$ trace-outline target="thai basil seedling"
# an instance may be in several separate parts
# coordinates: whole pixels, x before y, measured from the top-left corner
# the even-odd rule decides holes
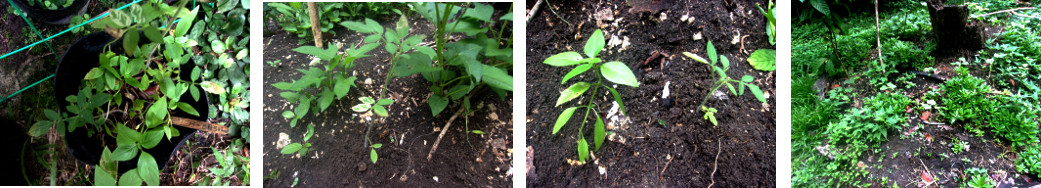
[[[349,69],[354,67],[354,60],[360,58],[370,56],[365,54],[378,46],[380,43],[370,43],[359,46],[353,46],[341,54],[338,46],[330,45],[328,49],[323,49],[312,46],[305,46],[294,49],[295,51],[315,56],[321,60],[329,63],[323,66],[324,70],[314,67],[307,69],[297,69],[304,74],[304,76],[292,82],[281,82],[271,85],[279,89],[288,91],[280,93],[280,96],[284,98],[289,102],[299,102],[299,105],[292,111],[286,111],[282,114],[286,119],[291,119],[290,126],[295,127],[297,121],[303,117],[309,112],[322,112],[331,105],[334,100],[338,100],[346,97],[351,87],[356,87],[354,81],[358,78],[349,74]],[[319,94],[316,96],[312,96],[314,92]],[[318,102],[313,105],[312,102]]]
[[[362,113],[366,112],[370,110],[374,113],[380,116],[385,117],[389,115],[385,107],[383,107],[391,104],[395,101],[391,99],[381,99],[377,101],[370,97],[362,97],[358,99],[363,103],[354,106],[351,109],[357,112]]]
[[[378,149],[382,147],[382,144],[377,143],[370,146],[370,159],[374,165],[378,160],[378,155],[375,149]]]
[[[308,129],[301,143],[292,143],[284,147],[281,151],[282,154],[291,154],[296,153],[302,156],[307,154],[307,152],[312,150],[311,148],[312,144],[307,141],[313,136],[314,132],[314,125],[309,123]]]
[[[594,88],[591,94],[596,95],[598,89],[602,87],[610,91],[624,116],[625,110],[620,94],[614,88],[602,83],[603,79],[619,84],[635,87],[639,87],[639,83],[634,75],[627,65],[621,62],[615,61],[604,63],[596,56],[604,47],[604,36],[601,30],[597,29],[587,41],[584,48],[585,58],[577,52],[570,51],[554,55],[544,60],[544,64],[560,67],[565,66],[578,65],[563,77],[561,84],[565,84],[569,79],[586,72],[591,69],[598,74],[596,83],[578,82],[573,84],[562,92],[555,105],[558,106],[579,97],[589,89]],[[557,133],[568,121],[578,108],[585,108],[586,110],[579,132],[578,150],[579,154],[579,161],[584,162],[589,156],[588,145],[582,132],[590,111],[594,111],[596,119],[594,130],[594,137],[595,151],[600,148],[606,135],[603,120],[596,111],[596,106],[593,102],[594,97],[590,97],[590,101],[585,105],[566,108],[558,117],[553,130],[553,134]]]
[[[710,121],[714,126],[719,124],[718,123],[714,115],[718,110],[712,107],[705,106],[708,99],[721,87],[725,85],[730,90],[732,94],[743,95],[746,86],[750,92],[761,102],[767,102],[762,92],[759,87],[751,83],[755,79],[749,75],[744,75],[740,80],[732,79],[726,75],[726,72],[729,68],[730,61],[723,55],[718,55],[713,44],[709,40],[707,50],[710,62],[694,54],[687,52],[683,52],[683,55],[702,63],[709,65],[714,72],[718,74],[719,78],[714,80],[712,88],[702,101],[700,108],[705,113],[704,118]],[[738,84],[737,89],[735,89],[734,84]]]

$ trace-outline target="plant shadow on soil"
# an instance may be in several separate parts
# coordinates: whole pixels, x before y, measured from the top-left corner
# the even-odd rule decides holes
[[[2,130],[5,145],[1,150],[10,152],[0,156],[3,161],[12,161],[0,167],[0,185],[50,185],[50,166],[44,165],[52,160],[49,154],[52,147],[56,149],[57,173],[55,179],[56,185],[92,185],[94,171],[93,167],[80,162],[69,154],[62,137],[53,129],[41,138],[32,138],[26,133],[37,120],[43,119],[43,109],[58,109],[54,97],[53,81],[48,79],[0,103],[0,126],[7,127]],[[58,54],[52,53],[44,42],[0,60],[0,95],[7,96],[54,73],[58,60],[72,44],[87,33],[73,33],[69,32],[48,41]],[[162,185],[184,186],[197,184],[201,178],[210,174],[207,169],[211,167],[219,167],[210,147],[225,151],[230,147],[230,137],[210,135],[197,134],[189,138],[186,145],[172,155],[166,169],[161,169],[160,180]],[[0,1],[0,41],[0,54],[5,54],[40,40],[29,28],[27,23],[20,17],[8,11],[14,10],[7,1]],[[50,36],[67,29],[68,25],[50,25],[30,19],[36,28],[45,36]],[[105,6],[118,4],[122,5],[128,2],[107,2],[91,1],[85,14],[96,16],[108,10]],[[242,179],[232,180],[232,185],[241,185]]]
[[[368,123],[364,123],[350,107],[359,103],[358,97],[378,95],[390,65],[388,53],[381,46],[370,52],[372,56],[357,59],[350,74],[358,77],[357,84],[344,99],[335,101],[325,111],[304,117],[295,128],[289,127],[289,121],[280,115],[283,111],[292,110],[296,104],[289,104],[277,94],[282,91],[270,85],[279,82],[289,82],[303,75],[295,69],[308,68],[312,58],[291,49],[314,43],[298,44],[298,38],[280,30],[264,39],[264,131],[265,148],[264,155],[264,186],[291,187],[298,177],[297,186],[315,187],[379,186],[402,187],[427,187],[432,186],[455,187],[500,187],[510,185],[512,129],[512,94],[507,94],[504,100],[490,91],[485,91],[472,102],[478,109],[466,120],[462,115],[454,121],[429,162],[425,157],[453,112],[460,107],[452,105],[436,117],[431,117],[431,111],[426,99],[430,93],[427,87],[428,81],[417,75],[391,79],[387,94],[397,102],[387,107],[391,115],[384,122],[375,121],[370,138],[375,143],[382,143],[383,147],[376,150],[380,157],[375,165],[369,159],[369,147],[364,145],[365,133]],[[301,142],[308,124],[315,124],[314,136],[311,140],[313,150],[303,156],[281,154],[276,145],[280,133],[286,133],[293,142]],[[342,42],[347,46],[361,41],[363,36],[338,26],[335,37],[322,37],[327,42]],[[411,33],[430,35],[434,29],[428,21],[417,16],[410,16]],[[394,24],[395,17],[377,19],[384,27]],[[281,61],[275,68],[266,63],[275,60]],[[471,134],[468,130],[482,130],[484,135]],[[494,15],[505,14],[498,11]]]
[[[710,185],[725,187],[775,187],[775,73],[754,70],[745,60],[755,49],[771,48],[765,29],[766,19],[756,7],[757,3],[765,7],[766,1],[752,1],[732,2],[691,0],[672,3],[651,0],[647,1],[631,1],[636,8],[621,2],[602,2],[595,1],[555,2],[543,6],[528,25],[528,33],[527,76],[528,115],[527,120],[528,157],[527,182],[529,187],[702,187]],[[589,98],[584,96],[558,107],[554,107],[557,96],[567,85],[560,85],[560,78],[571,69],[542,64],[544,58],[566,51],[580,51],[590,33],[597,29],[598,17],[602,22],[608,46],[599,56],[606,61],[622,61],[635,72],[640,88],[621,86],[616,87],[628,109],[629,125],[614,127],[614,134],[586,165],[570,165],[566,160],[577,159],[576,145],[581,113],[577,113],[557,135],[551,134],[553,124],[564,107],[585,103]],[[754,83],[766,92],[768,103],[761,103],[751,95],[714,97],[706,105],[720,109],[716,115],[721,124],[714,126],[703,118],[698,104],[709,91],[714,75],[708,66],[682,57],[679,52],[690,52],[704,56],[707,40],[711,40],[719,53],[731,59],[728,77],[737,78],[747,74],[755,77]],[[595,94],[600,111],[606,111],[612,101],[609,94],[603,92]],[[667,81],[674,101],[672,107],[666,107],[660,97]],[[628,38],[629,47],[610,45],[613,37]],[[654,51],[667,54],[664,60],[655,59],[645,63]],[[596,81],[587,73],[568,82]],[[615,22],[595,14],[602,12],[613,16]],[[693,18],[691,22],[683,21],[684,15]],[[560,18],[548,9],[554,6]],[[694,40],[695,33],[704,37],[700,40]]]

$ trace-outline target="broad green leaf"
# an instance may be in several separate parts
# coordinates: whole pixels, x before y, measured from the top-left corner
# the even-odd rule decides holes
[[[129,14],[119,9],[109,10],[109,16],[112,22],[116,28],[113,29],[120,29],[125,28],[131,25],[132,23],[132,19]]]
[[[712,69],[716,71],[719,75],[722,79],[723,78],[727,77],[725,71],[721,68],[716,66],[712,66]]]
[[[191,26],[191,25],[194,21],[195,17],[198,13],[199,9],[199,7],[195,7],[191,12],[184,14],[186,13],[181,13],[182,16],[176,27],[174,34],[174,37],[180,37],[186,35],[189,30]]]
[[[293,51],[315,56],[324,61],[329,61],[337,57],[339,57],[338,52],[339,49],[331,45],[326,49],[319,48],[315,46],[304,46],[293,49]]]
[[[428,56],[429,57],[436,57],[436,53],[431,47],[425,46],[414,46],[414,49],[419,52]]]
[[[291,143],[291,144],[284,146],[282,150],[281,151],[282,154],[290,154],[294,153],[298,151],[302,148],[302,145],[298,143]]]
[[[138,42],[140,38],[139,37],[139,33],[137,29],[135,28],[131,28],[124,34],[123,39],[123,45],[125,53],[128,56],[133,56],[134,52],[135,52],[139,49]]]
[[[306,132],[303,140],[306,142],[307,141],[313,136],[314,132],[314,124],[312,123],[308,125],[308,129],[307,132]]]
[[[357,78],[357,77],[342,78],[342,77],[337,76],[333,91],[334,91],[337,98],[341,98],[346,96],[349,92],[350,88],[354,83]]]
[[[122,186],[141,186],[142,182],[143,182],[137,171],[137,168],[126,171],[119,179],[119,185]]]
[[[153,26],[149,26],[144,28],[144,33],[146,37],[147,38],[151,41],[154,42],[163,41],[163,36],[162,34],[157,27]]]
[[[617,61],[613,61],[601,65],[601,74],[608,80],[612,82],[633,87],[639,87],[639,84],[635,76],[632,72],[627,65]]]
[[[100,77],[105,74],[104,73],[100,68],[97,67],[93,68],[85,75],[84,79],[87,80],[92,80]]]
[[[137,156],[139,149],[138,151],[137,145],[132,144],[130,145],[119,145],[111,154],[112,160],[117,161],[126,161],[132,159]]]
[[[569,51],[554,55],[546,59],[545,59],[543,63],[548,65],[560,67],[561,66],[567,66],[579,64],[581,63],[582,57],[578,52]]]
[[[605,125],[601,117],[597,113],[593,113],[596,115],[597,120],[594,127],[594,140],[595,150],[593,151],[598,151],[600,148],[603,142],[606,137],[606,132]]]
[[[389,105],[395,102],[394,101],[393,99],[381,99],[376,102],[377,105]]]
[[[368,43],[373,43],[377,42],[381,39],[381,35],[379,34],[373,34],[366,36],[363,40],[363,42]]]
[[[505,71],[499,68],[487,65],[482,64],[483,68],[482,73],[482,77],[481,82],[482,82],[492,87],[510,91],[513,91],[513,77],[511,76]]]
[[[341,25],[348,29],[353,30],[360,33],[364,33],[368,34],[369,33],[377,33],[376,29],[370,27],[363,23],[359,22],[349,21],[344,21],[346,22],[341,22],[340,25]]]
[[[401,63],[400,61],[396,66],[393,71],[394,77],[400,77],[409,76],[413,74],[420,73],[424,73],[441,71],[443,69],[440,67],[435,67],[431,65],[432,61],[431,61],[430,57],[422,53],[411,53],[402,55],[403,59]]]
[[[731,82],[726,82],[726,86],[728,87],[732,94],[738,94],[737,90],[735,88]]]
[[[319,112],[324,112],[325,109],[329,107],[335,98],[335,96],[332,91],[328,90],[324,90],[317,96],[319,96],[318,101]]]
[[[294,113],[298,116],[297,119],[304,117],[308,112],[310,110],[311,102],[315,99],[312,97],[302,97],[299,106],[298,106],[294,109]]]
[[[155,186],[159,185],[159,170],[155,160],[152,155],[146,152],[141,152],[141,153],[138,159],[138,173],[141,178],[150,186]]]
[[[564,103],[579,97],[587,90],[588,90],[591,84],[584,82],[577,82],[561,92],[560,96],[559,96],[555,106],[559,106]]]
[[[296,116],[295,115],[292,111],[284,111],[282,114],[282,116],[286,119],[292,119]]]
[[[280,95],[282,97],[291,103],[296,102],[299,100],[299,94],[295,92],[281,92]]]
[[[141,133],[140,133],[133,129],[127,126],[124,126],[120,125],[122,126],[117,126],[116,130],[117,132],[117,144],[128,145],[135,144],[141,140],[142,138]]]
[[[359,104],[352,107],[351,109],[355,111],[356,112],[365,112],[371,109],[372,105],[363,103],[361,104]]]
[[[392,43],[387,42],[385,46],[385,49],[388,53],[393,54],[397,52],[398,46]],[[388,34],[389,36],[389,33]]]
[[[187,103],[183,102],[177,102],[177,108],[191,115],[198,116],[202,117],[201,116],[197,110],[193,107]]]
[[[621,98],[621,95],[613,88],[612,88],[605,85],[603,86],[608,89],[613,96],[615,100],[615,101],[619,106],[622,113],[624,116],[626,113],[626,107],[625,107]]]
[[[466,34],[466,36],[473,37],[479,33],[485,33],[488,31],[488,27],[483,27],[478,21],[469,19],[464,19],[460,20],[456,20],[454,22],[447,24],[453,26],[447,29],[454,29],[450,31],[453,33],[457,32],[461,32]]]
[[[583,138],[579,138],[578,144],[577,148],[579,157],[579,161],[584,163],[588,157],[589,155],[588,145],[587,141]]]
[[[428,100],[428,102],[432,112],[432,115],[436,117],[439,113],[443,111],[448,105],[449,101],[447,97],[443,97],[436,94],[432,94]]]
[[[150,149],[155,147],[162,139],[165,133],[164,130],[157,129],[153,129],[148,131],[147,131],[142,135],[141,146],[145,149]]]
[[[590,64],[583,64],[576,67],[565,75],[562,79],[561,84],[565,84],[569,79],[573,77],[581,74],[589,70],[594,65]]]
[[[810,4],[817,10],[826,16],[830,14],[830,9],[828,3],[827,4],[825,0],[809,0]]]
[[[145,123],[148,128],[152,128],[158,125],[165,123],[168,113],[168,107],[167,102],[165,98],[160,98],[150,106],[146,113],[146,119]]]
[[[748,86],[749,90],[759,101],[764,103],[767,102],[763,92],[761,91],[759,87],[753,84],[745,84]]]
[[[370,146],[373,148],[374,148],[378,149],[382,147],[382,144],[378,143],[375,143]]]
[[[200,68],[196,66],[197,67],[193,67],[193,69],[190,76],[191,76],[192,79],[190,80],[195,81],[199,79],[201,74],[201,70]]]
[[[376,164],[378,159],[378,155],[376,151],[374,150],[376,149],[370,149],[370,159],[374,165],[375,164]]]
[[[95,168],[94,179],[94,185],[97,186],[116,186],[116,181],[114,177],[110,173],[103,169],[97,168]]]
[[[589,38],[586,43],[584,47],[584,51],[587,57],[595,57],[603,50],[605,42],[605,38],[603,32],[598,28]]]
[[[37,122],[31,127],[29,131],[29,135],[33,137],[38,137],[42,136],[48,132],[54,125],[53,121],[43,120]]]
[[[573,114],[574,112],[578,107],[569,107],[571,108],[566,108],[558,117],[555,123],[554,128],[552,134],[556,134],[569,120]]]
[[[729,67],[730,63],[727,57],[721,55],[720,57],[720,61],[723,70],[729,70]]]
[[[469,86],[471,85],[463,84],[457,84],[448,90],[449,97],[453,100],[457,100],[461,98],[470,92],[472,87]]]
[[[758,49],[747,59],[750,65],[757,70],[764,71],[774,71],[776,68],[776,51],[772,49]]]
[[[372,109],[375,114],[380,116],[385,117],[389,116],[388,112],[387,111],[383,106],[379,105],[374,105]]]
[[[475,18],[476,19],[486,22],[491,22],[491,20],[492,14],[494,10],[492,6],[490,5],[485,4],[481,3],[473,3],[476,7],[466,10],[463,17]]]

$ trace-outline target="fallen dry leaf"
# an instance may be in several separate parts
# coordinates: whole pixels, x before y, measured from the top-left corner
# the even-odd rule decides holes
[[[925,134],[925,139],[929,142],[931,142],[933,138],[931,135],[932,134],[926,133]]]
[[[927,183],[932,183],[933,181],[933,179],[930,174],[927,173],[923,171],[921,176],[922,176],[923,181],[925,181]]]
[[[930,111],[924,111],[921,117],[922,122],[923,121],[928,121],[928,117],[929,118],[931,114]]]

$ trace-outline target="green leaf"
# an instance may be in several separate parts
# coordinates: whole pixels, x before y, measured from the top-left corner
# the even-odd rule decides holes
[[[339,23],[343,26],[348,29],[353,30],[360,33],[367,33],[365,34],[371,33],[375,33],[378,31],[374,28],[370,27],[364,23],[351,21],[347,21]]]
[[[307,114],[310,109],[311,103],[314,99],[313,97],[302,97],[299,106],[295,107],[294,112],[298,117],[296,118],[298,119],[303,117]]]
[[[379,34],[373,34],[366,36],[363,40],[363,42],[368,43],[373,43],[377,42],[381,39],[381,35]]]
[[[743,82],[750,82],[754,81],[754,77],[753,77],[749,75],[744,75],[741,80]]]
[[[606,137],[606,131],[604,123],[601,117],[597,113],[593,113],[596,115],[597,120],[594,127],[594,138],[595,150],[593,151],[598,151],[600,148],[603,142]]]
[[[209,93],[220,95],[226,92],[223,85],[217,82],[204,81],[200,84],[203,90]]]
[[[155,160],[152,155],[146,152],[141,152],[141,153],[138,159],[138,173],[143,180],[150,186],[155,186],[159,185],[159,170]]]
[[[142,139],[140,133],[133,129],[126,126],[117,126],[117,144],[121,144],[126,145],[136,144],[138,142]]]
[[[486,133],[480,130],[472,130],[471,133],[477,134],[481,135],[486,134]]]
[[[605,85],[604,87],[608,89],[613,96],[615,100],[615,101],[619,106],[622,113],[624,116],[626,113],[626,107],[625,107],[621,98],[621,95],[613,88],[609,87]]]
[[[191,115],[197,116],[201,116],[197,110],[193,107],[187,103],[183,102],[177,102],[177,108]]]
[[[298,93],[292,92],[281,92],[280,95],[282,97],[291,103],[296,102],[298,101],[300,96]]]
[[[714,64],[718,62],[717,59],[718,59],[715,47],[714,46],[711,41],[708,41],[707,50],[707,54],[712,64]]]
[[[375,104],[376,102],[376,100],[370,97],[363,97],[359,98],[360,101],[366,104]]]
[[[732,94],[738,94],[737,90],[735,88],[732,84],[731,82],[725,82],[727,87],[728,87]]]
[[[506,71],[499,68],[488,65],[482,64],[482,76],[481,83],[482,82],[492,87],[510,91],[513,91],[513,77],[509,75]]]
[[[351,109],[355,111],[356,112],[365,112],[371,109],[372,105],[363,103],[364,104],[359,104],[352,107]]]
[[[168,107],[167,102],[165,98],[160,98],[151,106],[150,106],[146,113],[146,119],[145,123],[148,128],[152,128],[158,125],[165,123],[168,113]]]
[[[558,117],[555,123],[554,128],[552,134],[556,134],[569,120],[573,114],[574,112],[578,107],[571,107],[566,109],[558,116]]]
[[[812,6],[817,10],[826,16],[830,14],[830,9],[828,5],[825,1],[826,0],[809,0],[811,5]]]
[[[376,102],[377,105],[389,105],[395,102],[394,101],[393,99],[381,99]]]
[[[158,145],[158,144],[162,139],[164,134],[164,130],[157,129],[153,129],[144,133],[141,142],[141,146],[146,149],[149,149],[153,148]]]
[[[128,56],[133,56],[134,52],[138,50],[139,48],[138,44],[139,38],[139,33],[137,29],[135,28],[131,28],[124,34],[123,39],[123,45],[125,53]]]
[[[122,186],[141,186],[142,182],[142,180],[136,168],[126,171],[119,179],[119,185]]]
[[[491,20],[492,14],[494,10],[492,6],[490,5],[479,3],[474,3],[475,7],[470,9],[466,10],[463,17],[475,18],[475,19],[486,22],[491,22]]]
[[[579,64],[581,63],[582,57],[578,52],[569,51],[554,55],[546,59],[545,59],[543,63],[548,65],[560,67],[561,66],[567,66]]]
[[[378,143],[375,143],[370,146],[373,148],[378,149],[382,147],[382,144]]]
[[[729,67],[730,63],[727,57],[722,55],[720,57],[720,62],[722,66],[722,68],[725,72],[725,70],[729,70]]]
[[[282,154],[290,154],[294,153],[298,151],[302,148],[302,145],[298,143],[291,143],[291,144],[284,146],[282,150],[281,151]]]
[[[312,123],[308,125],[308,129],[307,132],[306,132],[303,140],[306,142],[307,141],[313,136],[314,132],[314,124]]]
[[[48,132],[54,125],[55,124],[51,121],[43,120],[44,121],[39,121],[34,124],[30,129],[29,131],[29,135],[33,137],[38,137],[42,136]]]
[[[429,57],[436,57],[436,53],[431,47],[425,46],[414,46],[414,49],[419,52],[428,56]]]
[[[719,67],[715,66],[712,66],[712,69],[716,71],[719,75],[721,78],[725,78],[727,77],[725,71]]]
[[[370,149],[370,159],[374,165],[375,164],[376,164],[378,159],[378,155],[376,151],[374,150],[376,149]]]
[[[764,103],[767,102],[763,92],[762,92],[758,86],[751,84],[746,84],[748,87],[750,91],[759,101]]]
[[[295,115],[292,111],[284,111],[282,114],[282,116],[286,119],[292,119],[296,116]]]
[[[388,53],[392,54],[396,53],[398,48],[397,45],[396,45],[392,43],[386,43],[385,48],[385,49]],[[390,32],[388,32],[388,37],[390,34]]]
[[[120,29],[125,28],[131,25],[132,23],[132,19],[129,14],[128,14],[121,10],[115,9],[109,11],[110,15],[109,16],[113,24],[116,28],[113,29]]]
[[[355,84],[354,82],[358,78],[353,76],[348,78],[344,78],[337,76],[333,91],[334,91],[337,98],[341,98],[346,96],[349,92],[351,86]]]
[[[682,54],[698,62],[700,62],[705,64],[712,65],[708,62],[703,58],[695,54],[687,52],[682,52]]]
[[[584,51],[587,57],[595,57],[603,50],[605,42],[605,38],[603,32],[598,28],[589,38],[586,43],[584,47]]]
[[[94,176],[94,180],[95,186],[114,186],[116,185],[116,181],[114,177],[107,171],[103,169],[95,167],[95,171]]]
[[[608,80],[612,82],[633,87],[639,87],[639,84],[635,76],[632,72],[627,65],[617,61],[613,61],[601,65],[601,74]]]
[[[587,90],[588,90],[591,85],[591,84],[584,82],[577,82],[561,92],[561,95],[559,96],[555,106],[559,106],[564,103],[579,97],[580,96]]]
[[[211,41],[211,50],[215,53],[221,54],[225,52],[226,50],[224,43],[219,40],[213,40],[215,41]]]
[[[319,48],[315,46],[301,46],[292,50],[297,52],[315,56],[324,61],[329,61],[335,58],[339,57],[338,52],[338,48],[330,46],[326,49]]]
[[[587,140],[586,142],[584,138],[579,138],[578,144],[577,148],[579,157],[579,161],[584,163],[588,157],[589,155],[588,145]]]
[[[379,105],[376,105],[372,108],[374,113],[380,116],[385,117],[389,116],[389,115],[387,111],[383,106]]]
[[[157,27],[154,26],[144,27],[144,33],[145,35],[149,40],[154,42],[163,41],[163,36],[162,34]]]
[[[434,116],[436,116],[444,110],[448,105],[449,101],[447,97],[443,97],[436,94],[430,96],[428,100],[429,105],[431,109],[433,117]]]
[[[92,80],[100,77],[104,75],[104,71],[97,67],[94,67],[96,68],[92,68],[85,76],[84,79],[87,80]]]
[[[137,156],[139,149],[138,151],[137,145],[132,144],[128,145],[123,145],[121,144],[113,151],[111,156],[112,160],[117,161],[126,161],[132,159]]]
[[[194,100],[199,101],[200,93],[197,86],[193,85],[189,85],[189,89],[190,93]]]
[[[758,49],[747,59],[750,65],[757,70],[764,71],[774,71],[776,68],[776,51],[772,49]]]
[[[198,13],[199,7],[195,7],[191,12],[186,14],[182,13],[182,16],[176,27],[174,34],[174,37],[180,37],[186,35],[189,30],[191,26],[191,25],[194,21],[195,17]]]
[[[583,64],[576,67],[565,75],[562,79],[561,84],[565,84],[569,79],[573,77],[581,74],[589,70],[594,65],[590,64]]]
[[[319,96],[318,101],[319,112],[324,112],[324,110],[330,106],[333,101],[334,97],[335,98],[333,93],[329,90],[324,90],[317,96]]]

